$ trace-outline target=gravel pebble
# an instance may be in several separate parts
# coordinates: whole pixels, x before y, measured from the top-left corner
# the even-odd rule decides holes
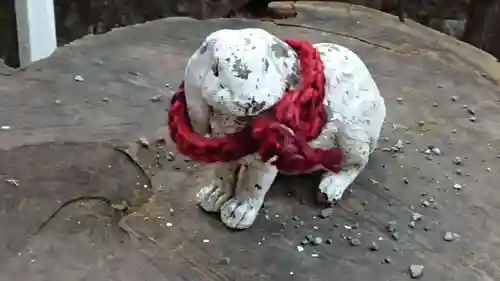
[[[434,155],[438,156],[441,155],[441,150],[439,148],[435,147],[430,150],[432,151]]]
[[[362,245],[361,244],[361,241],[359,239],[355,238],[354,238],[352,239],[351,239],[349,244],[351,245],[349,246],[355,246],[353,247],[358,246]]]
[[[456,166],[461,166],[463,164],[463,160],[459,157],[458,156],[453,160],[453,164],[458,165]]]
[[[412,215],[412,221],[418,221],[423,220],[424,216],[424,215],[418,212],[414,212]]]
[[[414,278],[418,278],[423,274],[424,266],[422,265],[410,265],[410,269],[409,267],[411,277]]]
[[[149,147],[150,145],[149,141],[146,137],[142,136],[143,137],[140,137],[138,141],[140,145],[142,145],[144,147]]]
[[[324,219],[330,217],[333,213],[333,208],[327,208],[322,210],[321,209],[320,215],[319,213],[320,218]]]
[[[396,222],[392,221],[391,221],[387,223],[386,226],[386,230],[390,233],[394,232],[396,231],[395,224],[396,226]]]
[[[310,242],[314,245],[319,245],[323,243],[323,239],[320,237],[316,237]]]
[[[150,98],[151,103],[152,102],[159,102],[163,100],[163,96],[161,95],[157,95]]]
[[[369,246],[369,250],[375,252],[375,251],[379,251],[379,249],[380,249],[378,244],[375,242],[371,242],[373,243]]]
[[[444,236],[443,237],[444,240],[448,242],[451,242],[457,240],[460,236],[458,234],[450,232],[445,232]]]
[[[392,239],[397,241],[397,239],[398,241],[400,236],[398,232],[393,232],[392,234],[391,232],[391,237]]]
[[[83,82],[84,80],[83,76],[79,75],[75,75],[74,77],[74,81],[79,82]]]
[[[175,156],[172,152],[168,152],[166,156],[167,161],[168,161],[170,162],[175,160]]]

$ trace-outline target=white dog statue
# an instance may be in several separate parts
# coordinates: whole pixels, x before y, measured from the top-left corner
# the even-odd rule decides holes
[[[245,229],[252,225],[278,172],[290,174],[307,173],[317,170],[326,170],[318,187],[331,202],[338,200],[367,164],[370,155],[377,146],[386,111],[385,103],[374,80],[363,62],[355,53],[344,47],[329,43],[310,44],[304,41],[292,40],[283,41],[261,29],[248,28],[236,30],[220,30],[210,34],[190,59],[185,70],[185,79],[178,93],[173,97],[169,117],[172,138],[182,153],[194,160],[213,164],[213,174],[207,185],[202,187],[196,196],[203,210],[210,212],[220,212],[223,223],[230,228]]]

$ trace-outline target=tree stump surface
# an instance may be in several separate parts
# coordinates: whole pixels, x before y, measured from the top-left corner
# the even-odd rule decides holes
[[[104,35],[86,37],[56,51],[54,55],[27,68],[0,75],[0,178],[0,222],[3,230],[0,235],[0,280],[170,280],[330,280],[337,277],[346,280],[410,280],[410,265],[424,265],[420,280],[486,281],[499,280],[500,203],[499,178],[500,124],[499,93],[500,69],[493,56],[413,22],[400,23],[396,17],[366,8],[337,3],[296,2],[298,16],[292,19],[269,21],[238,19],[218,19],[201,21],[185,18],[170,18],[118,29]],[[226,229],[217,216],[209,215],[196,208],[194,195],[204,180],[205,167],[186,161],[176,153],[169,139],[163,147],[144,148],[134,142],[142,136],[166,136],[166,111],[172,91],[181,81],[187,59],[209,33],[220,28],[261,27],[283,39],[293,37],[318,42],[334,42],[352,49],[365,61],[386,99],[388,114],[379,150],[374,153],[368,166],[339,204],[334,206],[329,217],[319,218],[324,206],[315,202],[315,178],[310,176],[280,177],[269,194],[264,210],[252,228],[237,232]],[[297,247],[308,235],[322,238],[323,244]],[[405,147],[398,152],[388,152],[399,140]],[[83,200],[65,206],[51,217],[65,202]],[[127,148],[130,158],[114,147]],[[411,224],[417,212],[424,216]]]

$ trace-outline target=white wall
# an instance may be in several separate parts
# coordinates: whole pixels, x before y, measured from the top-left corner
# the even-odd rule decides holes
[[[19,47],[19,57],[21,66],[27,65],[35,61],[45,58],[52,54],[57,47],[54,8],[53,0],[15,0],[15,4]]]

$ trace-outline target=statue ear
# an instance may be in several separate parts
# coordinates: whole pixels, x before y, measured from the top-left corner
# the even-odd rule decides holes
[[[187,64],[184,75],[184,85],[187,110],[193,130],[203,136],[209,133],[210,117],[210,107],[202,97],[202,85],[206,75],[212,71],[212,55],[213,57],[212,42],[207,38],[196,52],[192,55]]]
[[[209,134],[210,116],[210,109],[209,105],[205,102],[202,96],[201,88],[193,85],[189,83],[185,83],[185,89],[187,110],[192,128],[195,131],[202,136]]]

